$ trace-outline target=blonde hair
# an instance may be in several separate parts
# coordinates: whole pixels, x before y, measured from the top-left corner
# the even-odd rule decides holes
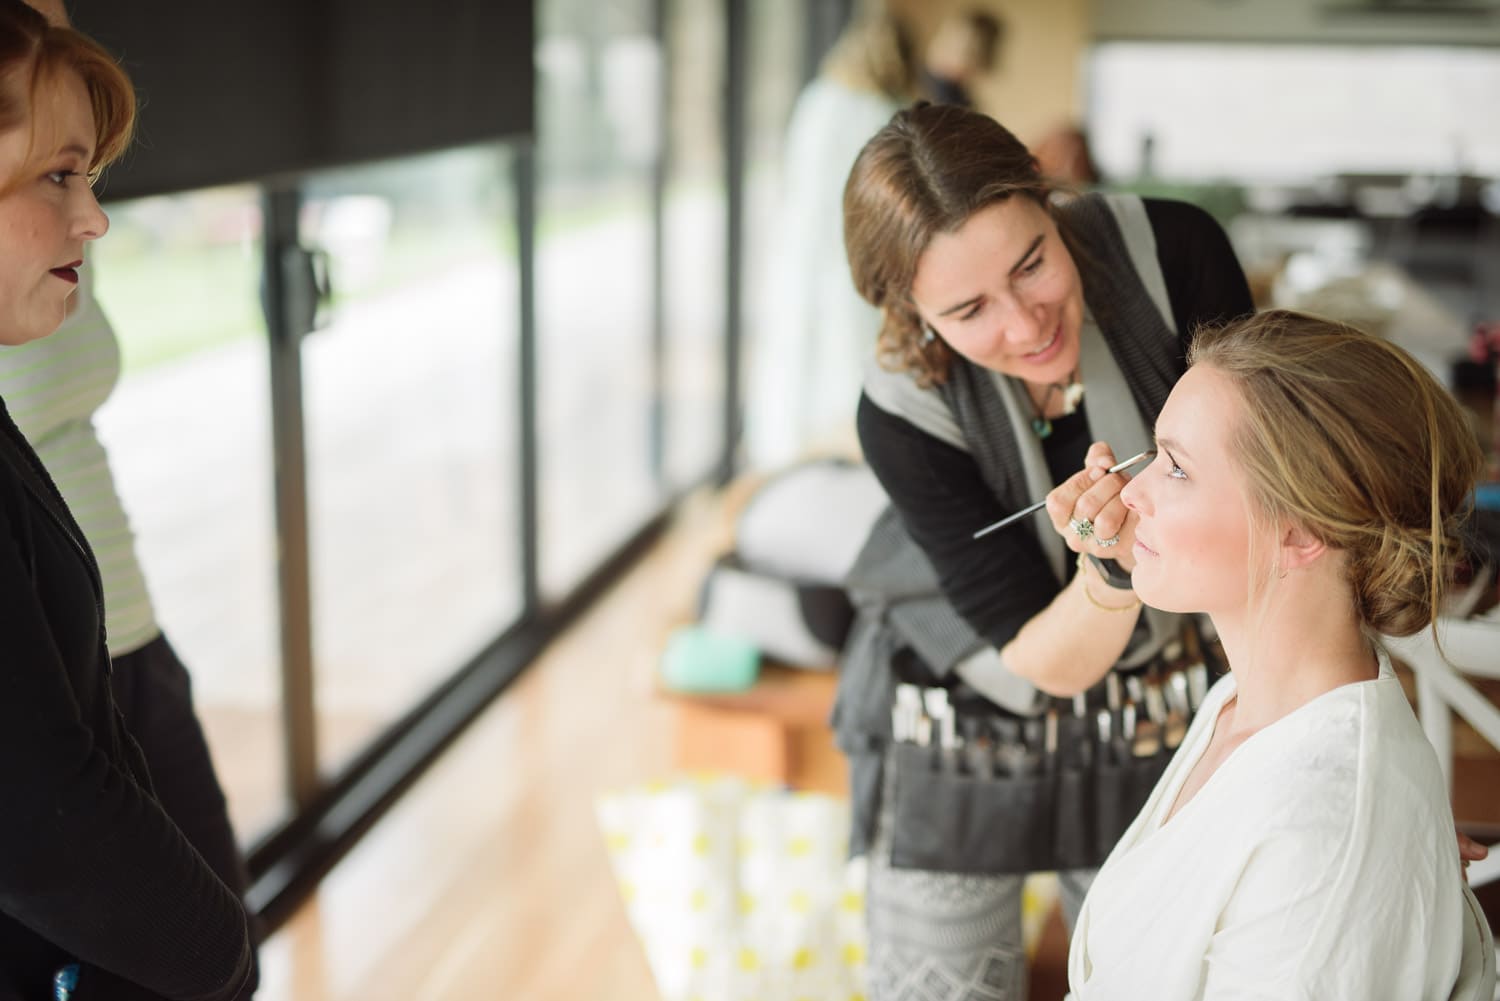
[[[896,102],[910,101],[918,92],[919,70],[916,50],[911,32],[904,21],[888,10],[870,9],[856,15],[837,40],[819,68],[822,74],[855,90],[877,93]]]
[[[21,0],[0,0],[0,131],[21,127],[22,122],[30,122],[31,138],[25,163],[29,166],[53,153],[50,149],[36,149],[38,116],[33,113],[42,90],[55,85],[65,72],[77,73],[88,93],[95,130],[95,152],[88,169],[92,178],[124,152],[133,136],[137,101],[128,76],[116,61],[102,46],[71,28],[49,24],[44,16]],[[0,192],[9,190],[15,178],[0,180]]]
[[[1189,353],[1189,363],[1207,365],[1231,379],[1243,398],[1242,418],[1230,437],[1247,474],[1254,513],[1271,524],[1296,524],[1346,557],[1346,574],[1359,620],[1367,630],[1398,636],[1411,635],[1434,621],[1447,583],[1464,552],[1459,534],[1484,462],[1476,437],[1457,402],[1420,363],[1398,347],[1341,323],[1289,311],[1268,311],[1220,328],[1199,330]]]

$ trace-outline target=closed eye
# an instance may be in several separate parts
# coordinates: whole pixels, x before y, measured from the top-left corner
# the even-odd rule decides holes
[[[1044,257],[1039,255],[1030,263],[1025,265],[1020,269],[1019,274],[1026,276],[1031,276],[1038,272],[1044,263]]]
[[[959,320],[969,320],[975,318],[981,311],[983,306],[983,302],[977,302],[959,316]]]

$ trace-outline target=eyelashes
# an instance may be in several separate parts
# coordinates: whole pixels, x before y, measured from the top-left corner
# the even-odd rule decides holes
[[[1023,277],[1031,277],[1038,273],[1045,263],[1045,258],[1039,254],[1035,260],[1019,269],[1016,273]],[[985,306],[981,301],[958,316],[958,320],[963,321],[968,321],[978,316]]]

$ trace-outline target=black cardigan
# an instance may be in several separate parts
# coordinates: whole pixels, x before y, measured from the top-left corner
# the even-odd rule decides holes
[[[857,413],[857,426],[863,454],[902,518],[908,532],[931,560],[949,601],[977,633],[997,649],[1005,645],[1023,625],[1050,603],[1058,590],[1039,542],[1027,531],[998,532],[974,541],[971,532],[1012,512],[1003,509],[970,454],[927,433],[904,418],[884,410],[862,394]],[[1183,351],[1197,326],[1223,322],[1254,311],[1245,276],[1220,225],[1203,210],[1183,202],[1143,199]],[[1054,434],[1044,441],[1043,450],[1056,483],[1082,468],[1091,439],[1084,409],[1075,416],[1054,421]]]
[[[155,802],[142,754],[127,732],[109,691],[109,661],[103,629],[102,588],[92,553],[58,492],[0,402],[0,805],[0,999],[49,999],[54,970],[71,961],[82,964],[76,1000],[183,998],[223,1001],[250,996],[257,981],[244,910],[235,896],[221,883]]]

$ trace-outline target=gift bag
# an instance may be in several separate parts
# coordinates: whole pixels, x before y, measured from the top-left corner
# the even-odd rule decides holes
[[[769,789],[729,776],[678,780],[606,795],[597,803],[597,814],[631,924],[642,943],[663,1001],[854,1001],[864,996],[865,944],[862,860],[846,860],[850,813],[847,803],[825,795]]]

